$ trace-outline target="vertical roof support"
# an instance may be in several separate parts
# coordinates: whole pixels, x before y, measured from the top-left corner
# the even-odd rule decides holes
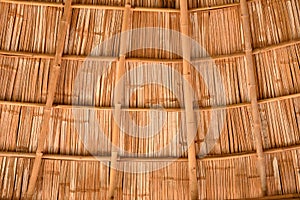
[[[118,138],[120,132],[120,128],[119,127],[118,122],[120,122],[121,116],[121,108],[124,100],[123,97],[124,91],[124,87],[122,86],[120,87],[114,87],[119,91],[115,91],[114,102],[114,117],[112,132],[112,148],[111,152],[110,173],[110,181],[108,194],[108,198],[110,199],[114,199],[114,193],[117,186],[117,164],[119,139]],[[125,59],[126,55],[127,37],[126,39],[127,34],[123,34],[124,32],[128,30],[129,23],[131,11],[131,7],[130,0],[126,0],[125,9],[124,8],[122,27],[122,31],[120,39],[120,46],[119,61],[117,62],[116,73],[115,85],[117,84],[120,78],[121,78],[125,71]]]
[[[246,55],[245,55],[247,75],[248,80],[248,90],[249,96],[251,103],[253,122],[253,132],[255,139],[256,149],[258,160],[258,169],[261,181],[261,195],[265,197],[267,189],[266,186],[266,175],[265,158],[263,150],[261,131],[261,121],[257,99],[257,92],[256,87],[257,87],[254,69],[252,43],[250,25],[250,20],[248,8],[246,0],[241,0],[240,3],[242,23],[243,27],[244,35],[245,47],[245,51]]]
[[[44,144],[46,139],[49,132],[49,126],[51,114],[52,107],[54,102],[55,92],[60,72],[62,56],[65,42],[66,35],[70,24],[72,13],[72,0],[66,0],[65,2],[63,15],[59,23],[59,30],[57,36],[56,52],[54,59],[53,64],[50,69],[50,74],[48,91],[46,103],[44,110],[41,133],[40,133],[38,141],[38,145],[32,171],[30,177],[27,193],[27,198],[31,199],[33,195],[35,186],[37,179],[40,167],[42,160]]]
[[[187,0],[180,0],[180,12],[181,18],[180,22],[181,28],[181,33],[185,36],[182,39],[183,64],[183,75],[186,80],[183,85],[184,97],[185,113],[186,117],[187,137],[187,141],[190,143],[188,149],[188,157],[189,179],[189,189],[191,200],[198,199],[198,193],[197,172],[196,174],[197,167],[195,147],[194,137],[193,135],[196,131],[196,122],[194,109],[193,104],[193,98],[191,89],[188,84],[189,81],[191,81],[191,67],[189,62],[190,58],[190,46],[188,37],[189,33],[189,17]]]

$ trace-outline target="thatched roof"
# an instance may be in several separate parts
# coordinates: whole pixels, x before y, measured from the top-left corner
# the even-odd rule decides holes
[[[300,199],[300,0],[292,0],[100,0],[53,0],[46,1],[0,0],[0,199],[18,199],[22,198],[45,199],[243,199]],[[190,40],[176,36],[176,31],[190,37],[206,51],[200,51],[190,44]],[[159,31],[168,30],[167,34],[158,35],[145,29],[135,33],[129,31],[154,26]],[[153,123],[150,127],[142,129],[127,125],[132,121],[141,126]],[[129,70],[133,72],[126,76],[123,87],[117,87],[117,83]],[[154,79],[166,85],[140,84]],[[148,137],[156,127],[164,122],[158,134]],[[158,48],[142,48],[129,51],[125,50],[139,45]],[[99,124],[102,135],[92,124]],[[100,74],[100,79],[94,79],[93,74]],[[83,78],[78,80],[78,76],[83,70]],[[128,31],[129,35],[117,35]],[[142,71],[134,71],[142,65]],[[215,132],[209,136],[212,127]],[[171,38],[175,38],[175,42],[169,42]],[[220,79],[223,88],[219,88]],[[105,71],[102,66],[109,66]]]

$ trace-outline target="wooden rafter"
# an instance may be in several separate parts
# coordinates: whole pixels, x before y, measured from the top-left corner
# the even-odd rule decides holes
[[[120,122],[121,116],[121,109],[123,102],[123,98],[124,88],[122,87],[117,87],[115,92],[114,101],[114,116],[112,132],[112,148],[111,152],[110,173],[110,181],[108,193],[108,198],[110,199],[114,199],[114,193],[117,186],[117,176],[118,170],[117,172],[118,142],[118,137],[120,132],[120,128],[119,127],[118,122]],[[122,34],[123,33],[128,30],[130,18],[131,11],[131,7],[130,0],[126,0],[126,3],[125,8],[123,13],[122,30],[120,39],[120,49],[119,60],[117,64],[116,73],[115,84],[116,86],[118,82],[124,73],[126,68],[125,65],[126,48],[127,44],[127,38],[123,35],[127,35],[126,34]]]
[[[183,34],[182,41],[183,63],[183,78],[187,80],[183,82],[183,89],[184,97],[186,128],[188,145],[188,157],[189,179],[189,186],[190,198],[193,200],[198,198],[198,191],[197,170],[197,165],[194,134],[193,133],[197,132],[195,114],[193,106],[193,98],[191,89],[188,84],[191,80],[191,67],[189,62],[191,57],[190,54],[190,46],[188,38],[189,32],[189,21],[188,4],[187,0],[180,0],[180,15],[181,17],[180,21],[181,33]]]
[[[32,198],[40,167],[42,160],[44,145],[46,139],[49,132],[49,126],[51,114],[51,111],[53,107],[54,97],[60,71],[63,52],[64,45],[67,32],[70,22],[72,13],[72,6],[71,8],[72,0],[66,0],[65,2],[63,15],[60,21],[59,25],[59,29],[57,37],[57,42],[56,51],[53,64],[50,70],[49,86],[47,96],[46,105],[44,109],[44,112],[41,132],[38,139],[38,145],[35,158],[34,163],[29,182],[27,194],[27,198]]]
[[[251,106],[253,122],[253,134],[255,139],[255,143],[258,160],[258,169],[260,177],[261,183],[261,196],[265,196],[267,191],[266,184],[266,175],[265,156],[263,151],[261,127],[261,120],[259,110],[257,93],[256,88],[257,87],[254,69],[252,42],[250,24],[250,20],[247,2],[246,0],[240,0],[241,15],[244,34],[245,47],[246,57],[245,55],[247,73],[248,85],[249,97],[251,102]]]

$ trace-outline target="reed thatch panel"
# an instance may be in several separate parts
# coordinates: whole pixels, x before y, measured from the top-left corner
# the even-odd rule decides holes
[[[261,116],[262,120],[262,126],[263,142],[264,148],[271,148],[287,146],[298,144],[300,140],[300,126],[299,128],[300,120],[300,97],[295,99],[291,99],[278,102],[269,103],[260,105]]]
[[[12,58],[12,57],[0,56],[0,82],[1,86],[0,91],[0,96],[1,100],[6,100],[27,102],[44,103],[46,102],[46,99],[48,84],[49,68],[52,64],[51,60],[45,59]]]
[[[300,92],[300,67],[299,69],[300,61],[300,45],[294,45],[289,47],[267,52],[260,54],[256,54],[255,56],[258,84],[259,98],[263,99],[292,94]]]
[[[125,78],[125,100],[124,105],[130,107],[151,107],[159,104],[163,107],[183,107],[184,98],[183,95],[183,84],[181,75],[182,73],[182,64],[174,63],[173,64],[157,63],[154,68],[147,63],[139,63],[127,62],[126,68],[128,72]],[[239,58],[236,58],[220,60],[213,62],[206,62],[196,63],[193,65],[191,85],[199,107],[205,107],[235,104],[244,102],[248,102],[248,91],[246,81],[246,71],[243,57]],[[213,78],[208,78],[210,73],[216,73]],[[219,95],[222,88],[225,90],[220,93],[224,96]],[[203,77],[207,78],[207,82],[204,81]],[[165,84],[164,85],[156,84],[156,82]],[[142,72],[142,76],[136,72]],[[141,85],[142,81],[146,85]],[[136,68],[141,68],[140,70],[136,70]],[[165,73],[168,68],[167,73]]]
[[[73,9],[70,27],[67,34],[65,47],[64,50],[64,54],[81,55],[88,55],[91,53],[96,56],[119,56],[119,37],[113,37],[113,39],[109,40],[111,42],[102,42],[107,40],[111,37],[121,32],[122,18],[123,12],[114,10],[106,10],[84,9]]]
[[[258,187],[256,186],[260,184],[259,176],[256,170],[256,159],[249,157],[244,158],[232,159],[218,161],[198,161],[198,184],[200,199],[239,199],[252,198],[259,197],[260,192]]]
[[[55,109],[52,113],[52,117],[50,121],[50,131],[46,140],[45,153],[65,154],[78,155],[109,155],[111,151],[111,146],[110,142],[111,136],[111,120],[112,115],[111,111],[78,110],[65,109]],[[93,121],[99,125],[97,130],[93,125]],[[96,132],[101,130],[103,132]]]
[[[58,22],[61,17],[62,13],[61,8],[48,7],[38,6],[34,6],[15,4],[0,3],[1,12],[0,21],[0,50],[25,51],[34,52],[53,53],[55,52],[56,40],[58,32]]]
[[[171,108],[183,106],[184,100],[183,101],[182,75],[181,77],[182,69],[182,64],[175,64],[177,63],[169,64],[158,63],[156,64],[142,63],[127,62],[126,65],[127,74],[124,78],[125,90],[124,105],[128,107],[138,107],[142,108],[144,107],[148,108],[157,106],[158,105],[165,107]]]
[[[193,87],[196,92],[199,107],[205,107],[227,105],[235,104],[249,101],[247,84],[245,80],[246,80],[246,68],[243,57],[239,58],[235,58],[219,60],[212,62],[203,62],[194,64],[194,68],[197,69],[192,71],[193,77]],[[210,77],[212,73],[214,78]]]
[[[25,197],[25,193],[27,192],[28,182],[29,177],[32,166],[33,163],[31,159],[19,158],[14,158],[0,157],[0,165],[1,169],[0,176],[0,198],[3,199],[21,199],[19,198]]]
[[[124,6],[125,4],[125,0],[72,0],[72,3],[75,4],[92,4],[99,5],[116,6]]]
[[[156,28],[165,29],[165,31],[159,31],[152,32],[146,29],[144,30],[134,31],[130,36],[129,41],[131,41],[127,44],[127,48],[134,51],[126,53],[128,57],[160,58],[171,59],[181,58],[182,55],[178,55],[175,53],[181,53],[182,51],[181,41],[179,31],[180,33],[180,15],[177,13],[150,12],[149,12],[133,12],[132,17],[132,21],[130,25],[130,29],[139,29],[152,27]],[[145,48],[147,47],[156,47],[156,49]],[[165,49],[170,49],[171,52],[166,51]],[[173,41],[171,42],[165,42],[167,41]],[[139,48],[141,50],[135,50]]]
[[[271,195],[284,194],[299,193],[299,179],[300,175],[299,174],[299,151],[288,151],[280,153],[272,154],[266,156],[267,162],[267,176],[268,180],[267,182],[268,190],[268,194]]]
[[[20,111],[20,107],[2,106],[0,107],[1,111],[0,116],[1,136],[1,150],[16,150],[17,142],[18,125],[19,121]]]
[[[109,170],[107,166],[99,162],[86,162],[64,161],[60,161],[44,160],[42,163],[42,168],[37,184],[37,189],[35,190],[34,199],[101,199],[105,199],[107,196],[107,191],[109,183]]]
[[[161,196],[163,196],[163,199],[170,199],[170,197],[173,199],[189,199],[188,190],[189,192],[189,183],[188,185],[189,180],[187,179],[188,175],[188,167],[187,163],[172,163],[172,164],[163,169],[160,170],[152,173],[152,177],[150,177],[150,182],[152,181],[151,187],[150,191],[156,191],[156,198],[152,198],[155,199],[160,199]]]
[[[134,7],[150,7],[167,8],[178,8],[179,6],[179,0],[153,0],[149,1],[141,0],[131,0],[131,5]]]
[[[96,61],[89,61],[87,57],[87,61],[63,61],[62,64],[59,80],[56,91],[55,102],[59,104],[76,105],[80,105],[95,106],[99,107],[104,106],[111,106],[115,85],[114,86],[115,70],[116,66],[115,63],[104,62]]]
[[[55,3],[60,4],[58,3],[63,3],[66,1],[64,0],[34,0],[34,2],[42,3],[46,3],[50,2],[51,3]],[[75,0],[71,0],[73,1]],[[13,3],[15,3],[14,1]]]
[[[297,189],[297,193],[300,193],[300,152],[299,150],[295,150],[293,151],[292,152],[292,157],[294,169],[295,177],[295,182],[296,182],[295,184]]]
[[[250,108],[243,107],[241,108],[228,109],[225,111],[215,111],[217,118],[212,118],[212,114],[211,111],[206,111],[197,113],[198,125],[198,131],[196,139],[196,151],[199,156],[204,154],[213,155],[227,154],[245,152],[250,152],[255,151],[254,137],[252,133],[252,117]],[[213,134],[209,132],[210,127],[217,131],[214,133],[221,133],[219,134]]]
[[[119,152],[121,156],[127,156],[134,157],[132,156],[143,157],[188,157],[186,152],[187,148],[186,134],[184,131],[185,126],[182,122],[185,120],[181,113],[173,112],[169,112],[164,114],[160,111],[152,111],[150,116],[150,112],[123,112],[121,117],[123,126],[121,128],[122,133],[120,133],[119,140],[120,152]],[[133,123],[143,128],[138,129],[130,124]],[[130,119],[132,122],[129,123]]]
[[[6,151],[31,152],[35,152],[37,145],[37,138],[40,132],[41,128],[41,122],[43,118],[43,108],[36,108],[13,106],[6,106],[2,105],[0,108],[0,126],[1,128],[0,133],[1,137],[0,141],[1,145],[1,150]]]
[[[201,8],[205,7],[220,6],[228,4],[237,3],[239,3],[239,0],[191,0],[187,1],[189,2],[189,8]]]
[[[200,46],[205,49],[207,53],[211,56],[221,55],[239,52],[243,51],[243,45],[241,28],[240,15],[240,11],[239,7],[231,7],[224,9],[220,10],[202,11],[194,12],[190,13],[190,37],[199,43]],[[191,56],[195,58],[203,57],[207,57],[205,51],[201,52],[193,47],[192,46]]]
[[[293,39],[300,38],[300,15],[297,10],[300,6],[300,2],[297,0],[278,0],[274,1],[266,0],[261,0],[248,3],[250,14],[253,45],[255,47],[261,47],[286,41]]]
[[[128,169],[129,165],[132,168],[142,168],[146,165],[150,172],[138,173],[139,174],[124,172],[120,172],[118,178],[118,185],[124,185],[116,189],[116,199],[122,200],[120,199],[129,200],[133,199],[158,200],[162,199],[165,200],[172,199],[176,200],[183,199],[189,199],[188,191],[189,191],[188,167],[188,163],[179,162],[170,164],[163,168],[151,172],[151,168],[154,169],[163,163],[146,163],[145,165],[140,163],[124,163],[120,164]]]

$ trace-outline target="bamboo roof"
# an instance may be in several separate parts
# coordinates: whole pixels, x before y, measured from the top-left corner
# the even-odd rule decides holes
[[[179,199],[300,199],[300,0],[67,0],[0,0],[0,199]],[[158,37],[148,32],[151,27],[167,30],[179,32],[197,42],[206,51],[198,51],[183,37],[175,37],[176,42],[168,43],[168,38]],[[87,78],[78,86],[76,80],[82,69],[88,74],[96,74],[106,65],[110,66],[93,85]],[[140,130],[127,126],[133,119],[138,125],[161,124],[164,118],[162,129],[152,137],[141,137],[151,134],[151,128]],[[129,73],[122,88],[117,85],[125,74],[142,66],[146,66],[136,73]],[[127,47],[139,46],[157,46],[161,49],[143,48],[127,52]],[[157,84],[140,85],[142,81],[149,81],[154,78],[168,87]],[[104,132],[103,138],[91,124],[92,119]],[[219,89],[217,77],[212,68],[217,69],[224,89]],[[211,126],[219,135],[209,136]],[[219,96],[220,90],[225,93],[224,98]],[[137,34],[129,31],[143,29]],[[194,67],[202,68],[200,74]],[[126,129],[120,128],[119,120]],[[162,49],[167,44],[169,51]],[[164,71],[165,67],[174,71]],[[125,133],[134,132],[137,136]],[[126,31],[131,33],[127,39]],[[111,39],[111,43],[104,42]],[[156,117],[149,117],[151,113]]]

